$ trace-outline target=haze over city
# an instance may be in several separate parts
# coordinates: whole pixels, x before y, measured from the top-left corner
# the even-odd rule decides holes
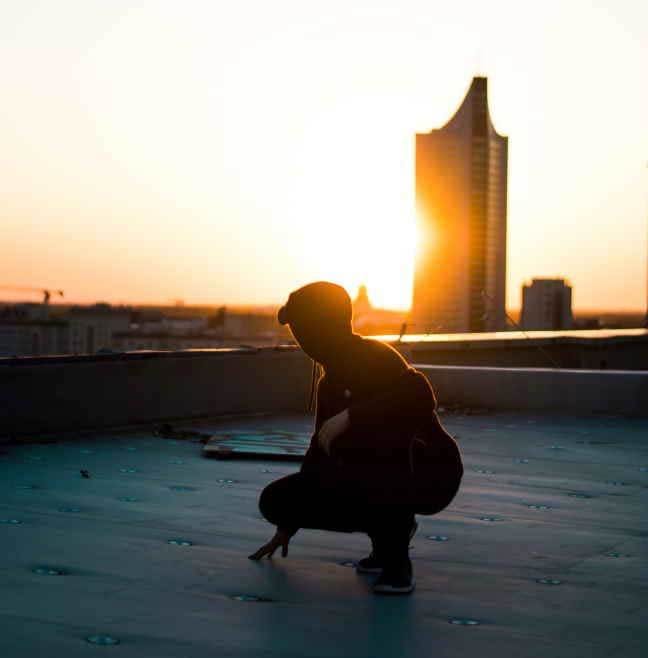
[[[374,305],[404,310],[411,302],[416,234],[414,204],[414,135],[442,126],[459,106],[474,75],[488,76],[490,109],[496,130],[509,137],[507,307],[519,308],[522,283],[536,276],[566,277],[574,288],[574,308],[644,309],[646,297],[646,222],[648,214],[648,7],[645,2],[614,2],[605,7],[588,2],[457,2],[452,5],[419,2],[211,3],[61,1],[50,3],[28,1],[0,4],[0,76],[3,92],[0,211],[3,232],[0,283],[64,289],[70,301],[226,303],[274,304],[282,302],[289,291],[311,280],[326,279],[343,284],[352,295],[365,282]]]

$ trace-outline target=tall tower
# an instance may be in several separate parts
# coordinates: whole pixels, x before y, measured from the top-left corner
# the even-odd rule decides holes
[[[429,133],[416,135],[416,199],[420,236],[415,274],[411,320],[415,332],[495,331],[505,329],[507,186],[508,138],[497,134],[490,118],[487,95],[487,78],[475,77],[459,109],[446,125]]]

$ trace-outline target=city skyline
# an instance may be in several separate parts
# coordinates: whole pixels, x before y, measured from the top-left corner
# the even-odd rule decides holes
[[[344,285],[352,296],[364,282],[376,307],[406,309],[411,301],[415,246],[414,183],[414,136],[444,124],[475,75],[488,77],[493,123],[510,136],[507,308],[520,309],[522,284],[536,277],[568,278],[574,288],[574,309],[646,309],[646,222],[648,215],[648,89],[648,8],[641,2],[620,1],[606,8],[587,2],[530,4],[461,2],[440,8],[418,1],[347,4],[337,0],[307,6],[283,0],[271,8],[254,1],[237,7],[212,3],[100,2],[69,0],[49,5],[28,1],[0,7],[3,98],[0,210],[3,240],[0,284],[62,289],[72,302],[161,303],[183,298],[188,304],[281,304],[289,291],[311,280],[328,279]]]

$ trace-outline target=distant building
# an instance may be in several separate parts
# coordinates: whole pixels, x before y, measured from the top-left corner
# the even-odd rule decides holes
[[[75,354],[92,354],[102,350],[113,350],[113,334],[130,330],[132,310],[128,307],[114,307],[105,303],[99,303],[91,306],[76,306],[71,308],[67,314],[70,330],[70,353]]]
[[[353,313],[363,314],[369,312],[373,309],[372,305],[369,299],[367,287],[366,285],[359,285],[358,292],[355,300],[353,300]]]
[[[0,305],[0,357],[59,355],[69,354],[80,355],[116,351],[143,350],[177,350],[246,345],[258,347],[278,344],[290,338],[288,329],[278,324],[275,309],[240,311],[226,311],[225,306],[215,310],[207,308],[194,313],[188,308],[180,315],[172,311],[169,315],[162,309],[134,309],[128,306],[112,306],[104,302],[87,306],[76,305],[64,310],[57,309],[56,317],[49,317],[47,304],[16,304]]]
[[[271,313],[251,312],[239,312],[227,310],[224,314],[222,321],[222,329],[220,333],[225,339],[231,341],[238,340],[242,343],[251,344],[257,344],[261,341],[271,345],[276,343],[282,337],[287,335],[286,328],[278,324],[275,311]]]
[[[153,333],[158,334],[163,333],[167,333],[171,335],[195,335],[202,334],[208,327],[208,318],[205,316],[197,316],[199,317],[175,318],[163,317],[158,320],[145,320],[141,321],[136,324],[137,331],[143,334]]]
[[[369,321],[373,308],[369,299],[368,293],[366,285],[359,285],[358,292],[356,298],[352,303],[353,315],[353,326],[355,330],[360,331]]]
[[[572,288],[562,279],[534,278],[531,284],[523,286],[522,295],[523,300],[521,322],[523,329],[530,330],[552,330],[569,329],[573,326],[572,307]]]
[[[50,319],[50,304],[27,302],[20,302],[18,303],[10,303],[0,305],[0,322],[9,320],[12,321],[46,321]]]
[[[18,320],[0,319],[0,357],[60,355],[69,353],[69,328],[66,322],[54,320]]]
[[[150,331],[144,332],[134,331],[113,332],[112,341],[113,349],[117,351],[160,350],[204,349],[224,347],[225,343],[221,335],[190,333],[183,334],[171,332],[154,333]]]
[[[64,354],[69,353],[69,328],[67,322],[49,318],[49,307],[45,304],[18,303],[0,306],[0,357],[37,356]]]
[[[415,272],[411,318],[411,328],[414,333],[434,332],[493,331],[505,329],[508,138],[497,134],[489,115],[486,78],[475,77],[460,108],[446,125],[429,133],[416,135],[416,199],[420,233],[419,248]]]
[[[352,322],[353,330],[362,335],[377,335],[398,334],[400,329],[407,315],[404,311],[391,310],[387,309],[377,308],[371,303],[366,285],[359,285],[358,292],[356,297],[352,303],[353,315]]]

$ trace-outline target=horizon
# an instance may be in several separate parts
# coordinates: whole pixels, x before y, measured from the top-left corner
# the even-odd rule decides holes
[[[616,308],[618,312],[644,312],[647,298],[648,138],[648,5],[638,0],[623,0],[606,8],[581,0],[535,4],[465,0],[438,9],[421,0],[345,3],[340,0],[309,4],[281,0],[270,7],[257,0],[238,5],[143,1],[136,7],[126,1],[66,0],[50,5],[27,0],[0,7],[3,103],[0,209],[4,248],[0,266],[0,283],[61,289],[79,303],[170,304],[159,300],[183,299],[186,305],[279,305],[295,289],[310,281],[328,280],[343,284],[353,299],[363,282],[375,307],[405,312],[411,303],[416,233],[413,154],[415,134],[441,127],[458,108],[475,74],[489,78],[490,111],[497,131],[509,138],[507,309],[520,309],[522,283],[536,277],[566,278],[573,287],[573,310]]]
[[[184,300],[183,304],[177,305],[174,300],[156,302],[152,301],[143,302],[118,300],[111,302],[104,299],[89,301],[69,300],[48,302],[50,308],[74,306],[92,306],[98,304],[108,304],[114,307],[130,307],[143,308],[150,307],[186,309],[203,308],[217,309],[224,306],[231,311],[258,310],[266,310],[277,309],[286,302],[287,296],[283,301],[266,303],[224,302],[191,302]],[[573,311],[574,315],[604,314],[619,315],[646,315],[646,308],[588,308],[574,307]],[[6,299],[0,298],[0,304],[27,304],[40,305],[43,303],[36,300],[20,299]],[[405,309],[377,306],[372,303],[373,310],[397,313],[407,313],[411,309]],[[521,313],[521,307],[512,308],[506,308],[507,313]]]

